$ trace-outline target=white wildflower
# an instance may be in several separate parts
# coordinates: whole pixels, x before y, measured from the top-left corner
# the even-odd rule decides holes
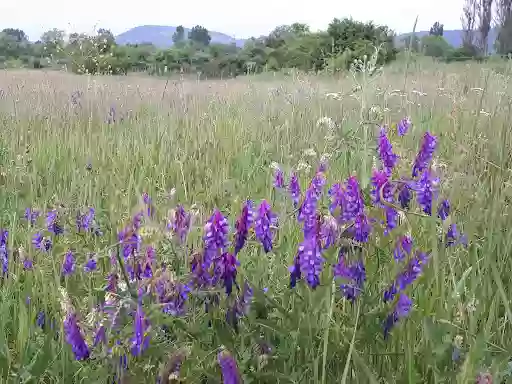
[[[316,157],[317,155],[316,151],[312,148],[310,148],[304,151],[304,156],[309,157]]]

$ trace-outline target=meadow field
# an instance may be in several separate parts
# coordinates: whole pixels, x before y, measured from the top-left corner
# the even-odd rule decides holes
[[[0,382],[11,383],[426,383],[512,383],[512,208],[512,66],[506,63],[442,64],[398,61],[377,75],[362,72],[331,77],[298,73],[250,76],[226,80],[160,79],[142,76],[102,77],[39,71],[0,71],[0,252],[3,267],[0,282]],[[413,201],[405,205],[402,192],[408,187]],[[412,124],[405,131],[401,121],[408,116]],[[414,248],[408,251],[404,239]]]

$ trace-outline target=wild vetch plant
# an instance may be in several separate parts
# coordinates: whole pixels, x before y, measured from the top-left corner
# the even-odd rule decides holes
[[[106,232],[97,222],[95,207],[88,207],[76,213],[73,225],[60,209],[50,209],[44,213],[30,207],[25,210],[25,224],[31,235],[30,253],[14,261],[8,231],[2,230],[0,238],[3,282],[12,278],[13,262],[23,263],[22,281],[27,281],[49,257],[61,283],[61,309],[44,307],[39,300],[29,305],[38,307],[34,325],[65,343],[65,350],[91,372],[105,371],[118,382],[145,371],[160,382],[191,378],[237,383],[278,372],[280,349],[302,336],[296,330],[315,337],[304,336],[322,352],[322,381],[327,381],[326,368],[338,357],[329,355],[332,345],[329,334],[336,307],[341,306],[353,314],[352,318],[336,318],[337,325],[359,329],[381,343],[390,343],[404,331],[408,317],[415,313],[415,304],[433,258],[444,254],[444,250],[467,242],[465,235],[452,219],[451,204],[440,192],[442,180],[433,165],[433,158],[440,139],[428,131],[423,134],[414,159],[401,158],[396,151],[408,133],[411,121],[406,117],[397,124],[396,132],[385,126],[380,127],[376,143],[378,163],[373,170],[368,188],[364,188],[356,175],[331,174],[326,160],[321,161],[309,180],[300,180],[297,170],[286,173],[278,166],[273,176],[274,199],[251,198],[241,202],[237,214],[215,208],[201,228],[194,225],[196,213],[179,203],[160,224],[158,207],[147,193],[142,194],[141,204],[131,219],[117,231],[117,244],[93,252],[90,245],[103,240]],[[281,286],[269,286],[249,273],[255,263],[268,265],[276,260],[288,265],[289,282]],[[429,248],[423,240],[425,228],[435,227],[437,248]],[[282,239],[279,232],[283,226],[295,227],[296,238]],[[295,241],[293,256],[281,252],[283,241]],[[204,349],[216,352],[206,353],[192,342],[206,332]],[[319,324],[301,324],[308,309]],[[348,352],[355,340],[339,339]],[[279,331],[278,324],[291,332],[288,336]],[[420,311],[414,315],[420,318],[428,315]],[[245,336],[254,347],[246,348]],[[286,302],[294,302],[290,310]]]

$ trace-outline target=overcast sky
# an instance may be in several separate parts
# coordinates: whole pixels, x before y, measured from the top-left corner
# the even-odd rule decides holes
[[[303,22],[309,24],[313,30],[324,29],[333,18],[352,17],[357,20],[365,21],[372,20],[379,24],[386,24],[398,33],[407,32],[412,29],[416,15],[419,15],[418,30],[428,29],[437,20],[444,24],[446,29],[459,29],[463,0],[259,0],[255,1],[225,0],[155,0],[145,1],[123,0],[85,0],[81,1],[59,0],[0,0],[0,30],[7,27],[21,28],[29,35],[30,40],[37,40],[44,31],[54,27],[71,32],[91,32],[100,27],[111,29],[116,35],[136,26],[143,25],[166,25],[191,27],[197,24],[203,25],[209,30],[221,32],[240,38],[268,34],[275,26],[297,22]]]

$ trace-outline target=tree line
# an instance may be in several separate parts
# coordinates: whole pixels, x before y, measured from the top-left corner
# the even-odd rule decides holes
[[[138,44],[118,45],[113,34],[108,29],[100,29],[93,35],[72,33],[66,38],[64,31],[55,29],[45,32],[37,42],[31,43],[23,30],[12,28],[4,29],[0,34],[0,66],[41,68],[50,67],[64,67],[76,73],[96,73],[125,74],[132,71],[142,71],[154,74],[180,73],[197,73],[207,76],[236,76],[242,74],[291,68],[307,71],[335,71],[347,69],[354,60],[370,57],[379,49],[377,63],[382,65],[396,59],[395,34],[386,26],[380,26],[370,22],[364,23],[347,18],[343,19],[335,18],[325,31],[312,32],[306,24],[298,23],[276,27],[269,35],[248,39],[243,47],[213,43],[208,30],[200,25],[193,27],[186,35],[184,26],[177,27],[172,39],[172,48],[160,49],[151,44]]]

